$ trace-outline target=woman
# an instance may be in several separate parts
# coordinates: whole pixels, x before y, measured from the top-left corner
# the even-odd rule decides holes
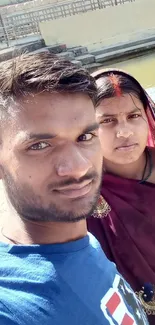
[[[105,213],[104,207],[103,210],[103,215],[100,210],[100,218],[96,218],[98,211],[95,211],[94,216],[88,220],[88,228],[97,238],[100,242],[104,251],[111,260],[115,262],[120,272],[126,279],[137,293],[149,317],[150,324],[155,325],[155,306],[155,292],[154,288],[155,282],[155,149],[153,148],[155,143],[155,121],[154,104],[136,79],[124,72],[116,70],[102,70],[93,74],[96,79],[98,88],[97,109],[96,113],[97,119],[100,124],[99,134],[103,152],[104,160],[104,170],[103,181],[101,189],[101,194],[109,205],[112,211]],[[103,208],[103,200],[99,208]]]

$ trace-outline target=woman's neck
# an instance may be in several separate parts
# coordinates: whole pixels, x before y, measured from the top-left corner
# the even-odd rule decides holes
[[[138,160],[132,163],[126,164],[117,164],[110,161],[104,158],[104,163],[105,171],[112,174],[119,176],[124,178],[141,180],[145,166],[146,162],[146,157],[145,153],[143,153]],[[146,170],[147,172],[147,169]]]

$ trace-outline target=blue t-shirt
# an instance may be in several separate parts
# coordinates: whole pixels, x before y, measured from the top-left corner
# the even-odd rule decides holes
[[[141,325],[148,324],[145,316],[137,300],[132,291],[116,270],[115,265],[108,260],[102,250],[98,242],[91,234],[82,239],[71,243],[59,244],[20,246],[0,243],[0,325],[105,325]]]

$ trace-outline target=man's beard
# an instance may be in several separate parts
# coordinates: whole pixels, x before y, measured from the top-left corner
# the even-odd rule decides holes
[[[8,198],[18,215],[23,219],[36,222],[77,222],[86,219],[92,215],[94,210],[96,207],[99,198],[100,192],[100,185],[90,200],[89,198],[89,204],[87,205],[87,209],[83,206],[83,212],[80,204],[80,213],[78,212],[79,208],[74,213],[71,208],[66,211],[61,206],[61,200],[59,206],[53,203],[48,204],[45,208],[45,204],[43,204],[41,196],[35,194],[33,190],[30,185],[24,184],[22,187],[17,184],[9,173],[3,170],[3,180]],[[69,203],[70,206],[74,204],[75,199]],[[99,175],[94,174],[98,179]],[[87,175],[84,179],[88,179]],[[67,183],[69,186],[69,180]]]

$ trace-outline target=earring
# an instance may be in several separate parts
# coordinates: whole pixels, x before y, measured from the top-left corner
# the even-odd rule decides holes
[[[103,218],[107,216],[111,210],[110,206],[109,205],[104,199],[102,195],[100,195],[98,203],[96,208],[93,213],[93,217],[96,218]]]

